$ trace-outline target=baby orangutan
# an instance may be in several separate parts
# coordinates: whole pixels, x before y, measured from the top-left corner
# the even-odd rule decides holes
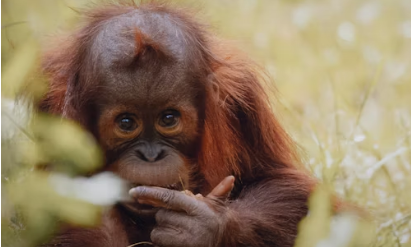
[[[188,246],[293,246],[299,221],[307,214],[307,199],[315,183],[313,179],[297,168],[299,161],[293,143],[275,117],[261,83],[261,76],[256,66],[230,45],[213,36],[185,10],[153,2],[136,6],[132,4],[105,5],[87,13],[87,21],[83,27],[45,51],[43,67],[51,82],[49,91],[40,104],[39,110],[77,121],[95,136],[105,153],[105,170],[114,172],[135,186],[129,193],[134,200],[117,204],[103,217],[100,225],[94,228],[66,227],[46,246],[112,246],[124,247],[143,242],[162,247]]]

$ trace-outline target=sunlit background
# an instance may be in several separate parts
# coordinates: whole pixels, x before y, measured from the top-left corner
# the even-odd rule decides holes
[[[289,132],[302,147],[307,166],[325,185],[311,200],[310,216],[302,223],[297,245],[301,247],[318,246],[342,247],[349,246],[411,246],[411,0],[403,0],[216,0],[188,1],[172,1],[199,10],[197,14],[201,20],[209,23],[213,32],[231,40],[268,71],[277,89],[273,102],[274,110]],[[25,0],[2,0],[2,238],[4,246],[31,246],[41,241],[52,231],[57,217],[79,224],[91,225],[96,221],[101,208],[79,198],[71,199],[50,189],[50,174],[34,170],[34,166],[52,161],[60,172],[78,174],[99,165],[99,153],[92,140],[75,125],[47,116],[37,116],[32,119],[24,97],[15,105],[16,94],[30,81],[34,99],[44,91],[45,79],[37,73],[39,49],[48,38],[76,25],[79,18],[78,10],[86,6],[92,6],[89,1]],[[329,211],[329,196],[333,191],[346,200],[361,206],[370,216],[371,220],[365,223],[350,215],[332,217]]]

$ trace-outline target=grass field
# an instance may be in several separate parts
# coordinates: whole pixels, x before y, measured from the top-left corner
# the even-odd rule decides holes
[[[358,231],[356,240],[349,241],[348,235],[344,235],[352,225],[343,220],[332,220],[337,227],[328,227],[331,220],[328,214],[309,227],[302,227],[302,231],[309,233],[312,226],[325,230],[317,236],[302,235],[298,246],[395,246],[411,246],[411,0],[405,0],[308,0],[304,1],[266,0],[222,0],[194,1],[183,0],[174,2],[200,9],[199,17],[211,25],[214,32],[232,40],[267,70],[272,77],[278,91],[273,102],[275,111],[289,132],[303,149],[302,153],[310,170],[326,185],[327,191],[334,191],[343,198],[359,205],[372,215],[372,225],[361,226],[367,231]],[[76,19],[76,13],[66,6],[77,7],[82,1],[68,1],[53,5],[56,10],[44,13],[43,7],[48,5],[51,1],[43,0],[35,4],[31,1],[17,0],[13,1],[2,1],[2,24],[15,23],[2,28],[2,85],[3,95],[14,97],[3,83],[8,83],[7,79],[16,78],[13,73],[6,70],[6,82],[3,68],[9,68],[17,54],[36,49],[37,42],[32,44],[25,38],[29,36],[40,41],[44,35],[64,25],[50,22],[54,17],[64,23],[65,18]],[[32,57],[26,57],[30,64],[20,64],[29,70],[34,67],[36,55],[34,51]],[[348,242],[339,240],[338,235],[347,236]],[[17,24],[28,19],[28,23]],[[321,203],[321,196],[316,200]]]
[[[269,71],[278,89],[279,103],[275,108],[289,132],[304,149],[307,163],[315,175],[334,188],[341,196],[366,208],[375,218],[378,236],[372,246],[411,246],[411,35],[411,1],[360,1],[356,0],[340,1],[244,1],[209,1],[203,6],[217,32],[235,40],[255,59]]]

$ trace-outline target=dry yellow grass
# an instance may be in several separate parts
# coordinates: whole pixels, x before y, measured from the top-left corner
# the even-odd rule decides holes
[[[373,246],[411,246],[411,57],[411,1],[360,1],[356,0],[342,1],[244,1],[208,1],[202,5],[219,33],[238,41],[248,53],[266,67],[271,74],[278,89],[281,103],[274,106],[289,131],[305,150],[308,165],[317,176],[331,186],[343,197],[362,206],[375,217],[378,232]]]
[[[363,246],[368,243],[372,246],[411,246],[411,29],[411,1],[407,0],[321,0],[317,1],[253,0],[181,0],[174,2],[200,9],[200,17],[210,23],[216,33],[232,40],[268,70],[274,80],[278,91],[274,109],[294,139],[303,147],[308,167],[325,183],[325,190],[319,190],[313,200],[312,221],[307,221],[310,227],[322,232],[315,237],[303,224],[298,246]],[[76,21],[78,15],[70,7],[77,7],[87,2],[76,0],[58,1],[42,0],[36,1],[22,0],[2,1],[2,96],[14,97],[14,92],[23,81],[28,78],[35,65],[36,52],[31,52],[46,34]],[[352,242],[344,242],[338,236],[351,236],[349,229],[353,227],[350,215],[340,220],[333,218],[334,226],[330,228],[330,216],[327,212],[327,197],[332,189],[345,199],[363,206],[374,218],[375,232],[369,233],[370,225],[359,225],[357,235]],[[1,205],[8,209],[2,212],[2,221],[10,223],[12,231],[4,231],[11,237],[21,225],[10,219],[13,209],[7,202]],[[11,158],[2,156],[2,172],[14,169]],[[2,139],[2,150],[15,150],[13,145]],[[2,129],[3,136],[8,133],[8,129]],[[1,181],[7,185],[4,175]]]

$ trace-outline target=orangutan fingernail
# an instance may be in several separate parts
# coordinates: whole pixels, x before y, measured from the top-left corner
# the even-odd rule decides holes
[[[136,196],[139,192],[140,191],[139,187],[136,187],[129,190],[129,195],[132,196]]]

